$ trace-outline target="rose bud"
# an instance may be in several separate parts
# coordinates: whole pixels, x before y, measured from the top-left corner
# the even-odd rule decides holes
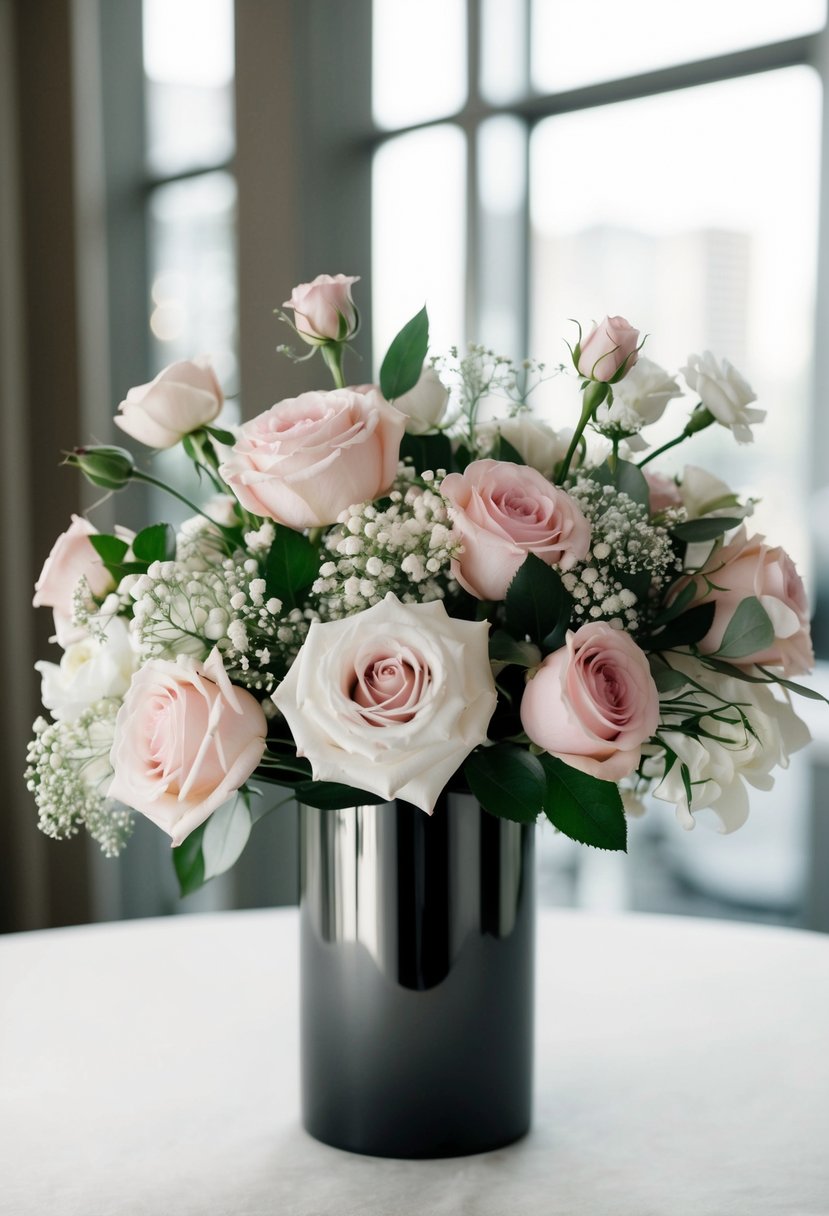
[[[70,466],[79,468],[90,483],[104,489],[117,490],[124,488],[132,478],[135,468],[133,457],[126,449],[108,445],[98,445],[89,447],[77,448],[67,455],[65,463]]]
[[[132,388],[120,404],[114,421],[126,434],[149,447],[161,450],[173,447],[186,435],[213,421],[220,413],[224,399],[222,391],[214,372],[206,359],[178,361],[162,370],[152,382]]]
[[[351,295],[351,285],[359,281],[359,276],[348,276],[340,274],[333,276],[324,274],[316,277],[312,282],[294,286],[291,298],[282,306],[294,310],[294,326],[300,337],[311,345],[348,341],[357,334],[359,326],[359,315]]]
[[[584,342],[580,343],[577,369],[584,378],[605,383],[620,380],[637,361],[640,332],[631,326],[626,319],[620,316],[606,316],[590,333]]]

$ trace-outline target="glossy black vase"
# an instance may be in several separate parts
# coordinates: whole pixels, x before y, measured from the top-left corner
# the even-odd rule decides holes
[[[431,817],[403,801],[333,812],[302,808],[301,955],[301,1032],[303,1123],[313,1137],[339,1148],[377,1156],[421,1158],[472,1154],[501,1147],[526,1134],[531,1118],[535,901],[534,888],[534,828],[492,818],[467,794],[443,795]]]

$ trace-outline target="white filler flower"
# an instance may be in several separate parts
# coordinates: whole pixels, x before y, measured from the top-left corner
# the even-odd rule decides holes
[[[298,754],[310,759],[314,779],[347,784],[390,800],[399,797],[431,814],[441,790],[468,754],[486,739],[487,727],[497,699],[488,657],[488,624],[450,618],[441,602],[404,605],[390,592],[380,604],[343,620],[312,624],[300,654],[272,698],[291,726]]]

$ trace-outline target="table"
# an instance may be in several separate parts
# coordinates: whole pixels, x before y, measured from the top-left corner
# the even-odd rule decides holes
[[[829,1203],[829,938],[788,930],[665,917],[544,911],[539,920],[538,1063],[534,1130],[526,1140],[505,1150],[472,1158],[413,1163],[352,1156],[311,1141],[298,1124],[297,997],[297,913],[281,910],[186,916],[0,937],[0,1212],[14,1216],[451,1216],[593,1216],[827,1216]]]

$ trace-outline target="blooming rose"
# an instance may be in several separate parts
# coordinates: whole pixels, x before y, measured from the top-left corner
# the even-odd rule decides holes
[[[250,693],[230,683],[218,651],[214,649],[203,665],[186,660],[150,660],[135,675],[116,719],[115,741],[110,756],[114,777],[108,796],[144,814],[172,837],[173,845],[178,845],[241,786],[258,764],[264,751],[267,725],[262,707]]]
[[[122,699],[128,688],[137,663],[126,619],[115,615],[105,625],[103,634],[90,634],[68,645],[59,664],[42,661],[35,664],[42,677],[42,702],[56,720],[75,720],[87,707],[104,698]]]
[[[312,345],[333,341],[347,341],[356,334],[359,323],[358,313],[351,296],[351,286],[359,280],[359,276],[331,275],[323,274],[316,277],[311,283],[301,284],[294,288],[290,299],[282,306],[294,310],[294,326],[302,339]]]
[[[211,422],[218,416],[223,404],[223,393],[212,367],[205,358],[191,361],[179,361],[162,370],[151,383],[131,388],[119,406],[120,415],[113,420],[124,432],[145,445],[157,449],[166,449],[174,446],[187,434]]]
[[[97,533],[97,529],[84,518],[72,514],[70,527],[57,538],[35,585],[34,606],[47,606],[53,609],[57,641],[63,648],[85,636],[85,630],[73,624],[73,596],[80,578],[86,578],[92,596],[100,597],[115,587],[115,583],[89,540],[89,536]]]
[[[406,393],[395,399],[394,404],[406,417],[406,431],[412,434],[423,434],[433,429],[442,420],[449,398],[449,392],[443,384],[434,368],[427,364],[423,369],[416,385]]]
[[[809,743],[810,733],[786,700],[777,699],[769,687],[706,671],[703,676],[693,659],[672,654],[671,665],[696,681],[691,694],[701,710],[710,710],[699,719],[699,729],[707,734],[702,740],[683,732],[662,728],[658,737],[678,756],[676,762],[664,773],[664,756],[647,761],[646,772],[661,779],[653,791],[656,798],[675,804],[678,821],[687,829],[693,828],[698,811],[711,809],[723,833],[733,832],[745,822],[749,812],[749,801],[744,781],[761,790],[773,788],[772,769],[788,766],[788,755]],[[751,729],[746,728],[738,710],[724,708],[724,704],[738,705],[748,719]],[[690,779],[691,803],[682,774],[682,764],[686,765]],[[710,695],[697,687],[702,678],[710,690]]]
[[[747,408],[756,398],[756,394],[737,370],[726,360],[718,361],[710,351],[705,351],[702,356],[691,354],[686,367],[680,369],[690,388],[698,394],[703,405],[718,422],[731,429],[738,443],[748,443],[754,440],[749,424],[762,422],[767,411]]]
[[[375,390],[364,392],[342,390],[311,392],[283,401],[241,427],[236,442],[219,472],[245,509],[297,529],[327,525],[336,521],[340,513],[351,505],[376,498],[389,489],[396,473],[406,418]]]
[[[696,519],[705,516],[726,516],[740,518],[751,513],[753,504],[741,505],[734,491],[723,481],[706,470],[695,466],[689,465],[684,468],[678,489],[681,499],[681,503],[685,508],[689,519]]]
[[[504,461],[485,459],[470,463],[463,474],[453,473],[444,479],[439,489],[448,502],[455,533],[463,542],[463,552],[452,561],[452,574],[471,595],[483,600],[500,600],[505,597],[508,586],[529,553],[566,571],[587,554],[590,542],[590,526],[575,501],[564,491],[556,487],[534,469]]]
[[[652,516],[671,508],[677,508],[682,506],[682,499],[678,485],[674,479],[658,472],[645,469],[643,473],[649,489],[649,511]]]
[[[540,473],[546,478],[552,478],[556,466],[564,459],[572,438],[572,430],[555,431],[547,424],[524,411],[515,416],[486,422],[477,426],[476,433],[480,450],[487,452],[492,451],[497,437],[502,436],[518,453],[526,464]],[[571,468],[578,465],[578,453],[576,453]]]
[[[711,628],[699,644],[702,653],[714,653],[720,648],[726,630],[740,603],[748,597],[756,597],[770,618],[776,636],[769,647],[730,661],[740,666],[762,665],[782,667],[784,675],[800,675],[810,671],[815,663],[810,634],[809,608],[803,583],[791,559],[782,548],[768,546],[761,535],[749,537],[743,525],[729,543],[713,550],[706,564],[695,579],[699,592],[693,604],[714,603],[715,613]],[[705,581],[706,575],[712,586],[708,588]],[[687,577],[677,589],[687,582]]]
[[[401,798],[431,813],[441,790],[468,754],[486,739],[487,726],[497,699],[488,658],[488,625],[451,618],[440,601],[404,605],[390,592],[384,600],[367,610],[339,620],[312,624],[302,649],[272,698],[289,723],[299,755],[310,759],[314,779],[346,783],[388,799]]]
[[[645,654],[627,633],[603,622],[583,624],[576,632],[568,632],[565,646],[547,656],[525,688],[520,711],[522,724],[530,740],[575,768],[602,779],[615,781],[630,774],[640,762],[642,744],[655,732],[659,718],[659,698]]]
[[[590,333],[581,345],[578,369],[581,375],[590,379],[604,382],[611,381],[625,365],[623,375],[633,367],[638,358],[639,331],[631,326],[626,319],[620,316],[606,316]]]

